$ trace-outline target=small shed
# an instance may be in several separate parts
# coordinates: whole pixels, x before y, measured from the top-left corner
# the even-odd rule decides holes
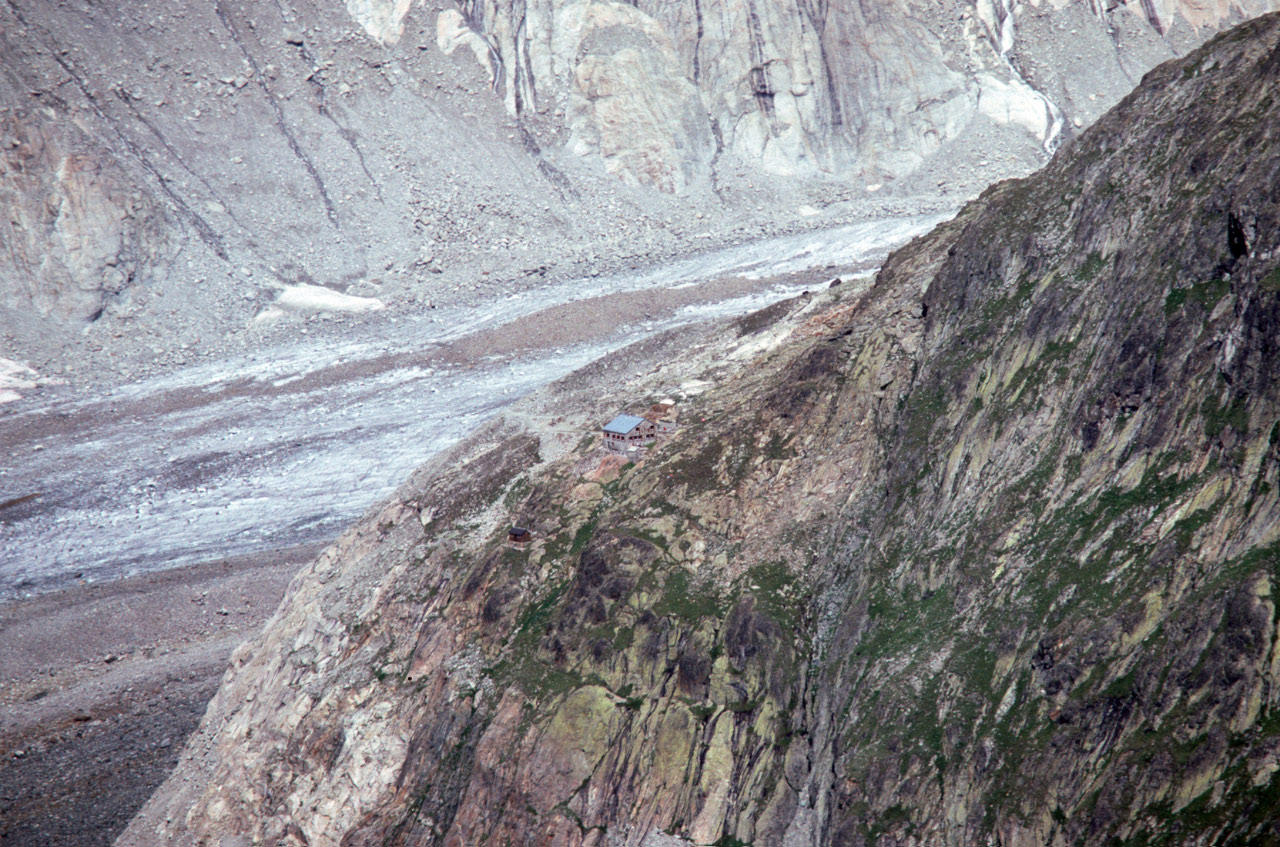
[[[626,450],[632,447],[642,446],[645,442],[653,438],[655,427],[653,423],[642,417],[632,415],[620,414],[604,426],[603,431],[605,446],[614,450]]]
[[[668,399],[664,399],[651,406],[649,411],[643,417],[652,424],[655,435],[668,435],[674,432],[677,428],[675,406],[675,401]]]
[[[509,529],[508,541],[514,544],[521,545],[526,544],[532,540],[532,534],[529,529],[519,526],[514,526]]]

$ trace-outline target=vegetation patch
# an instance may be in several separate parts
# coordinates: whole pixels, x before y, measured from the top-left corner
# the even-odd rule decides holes
[[[594,534],[598,523],[598,517],[594,514],[589,520],[578,528],[572,540],[569,550],[570,555],[578,554],[586,545]]]
[[[800,584],[783,561],[775,561],[757,565],[749,569],[745,577],[756,600],[756,607],[780,626],[789,637],[807,630],[803,625],[804,613],[808,606],[809,594],[808,589]]]
[[[792,436],[785,437],[778,432],[774,432],[765,448],[764,453],[765,457],[771,460],[779,461],[794,458],[797,454],[794,448],[789,446]]]
[[[1211,311],[1218,301],[1230,291],[1230,280],[1219,279],[1210,281],[1194,284],[1188,287],[1180,288],[1172,288],[1167,295],[1164,306],[1166,315],[1171,315],[1179,311],[1188,303],[1195,303],[1207,311]]]
[[[713,585],[697,585],[689,572],[681,567],[675,567],[667,574],[662,587],[662,593],[653,606],[653,612],[661,616],[671,617],[687,623],[696,623],[707,617],[721,619],[728,613],[723,599]]]
[[[690,491],[695,493],[713,490],[718,487],[718,468],[724,449],[724,443],[719,439],[714,437],[709,439],[690,455],[683,455],[673,461],[669,466],[672,483],[685,483]]]
[[[1105,266],[1106,262],[1098,251],[1091,251],[1084,262],[1078,268],[1075,273],[1076,279],[1081,282],[1088,282],[1094,279],[1101,270]]]
[[[901,432],[903,445],[905,449],[925,451],[928,446],[929,441],[935,427],[944,420],[949,403],[949,398],[944,388],[937,384],[928,388],[913,392],[906,401]]]
[[[542,599],[525,607],[517,619],[509,645],[515,652],[531,655],[536,648],[554,614],[570,585],[569,580],[562,580],[552,586]]]
[[[1009,397],[1017,398],[1017,407],[1029,408],[1039,401],[1041,395],[1038,389],[1054,382],[1065,382],[1069,377],[1071,372],[1067,365],[1076,346],[1076,342],[1064,342],[1052,341],[1047,344],[1036,358],[1022,365],[1009,383],[1006,392]]]
[[[1272,292],[1280,291],[1280,265],[1270,271],[1262,280],[1260,283],[1262,290]]]
[[[911,586],[901,589],[888,585],[873,589],[868,609],[871,628],[863,642],[854,650],[855,654],[878,658],[903,654],[926,645],[936,643],[937,634],[947,631],[954,615],[954,607],[950,586],[945,586],[933,592],[917,593]]]
[[[1248,397],[1242,393],[1238,393],[1233,397],[1228,395],[1220,406],[1213,396],[1206,397],[1201,406],[1200,411],[1204,418],[1204,431],[1209,438],[1217,438],[1228,426],[1239,433],[1247,433],[1249,416]]]

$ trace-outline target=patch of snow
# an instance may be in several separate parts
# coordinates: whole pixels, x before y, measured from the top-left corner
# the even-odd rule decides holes
[[[1053,122],[1053,116],[1046,107],[1044,97],[1019,77],[1004,81],[991,74],[978,75],[978,107],[980,112],[998,124],[1021,126],[1043,143],[1048,141]]]
[[[362,297],[341,293],[321,286],[305,284],[299,284],[285,288],[276,299],[276,306],[297,311],[327,311],[360,312],[378,311],[385,308],[385,304],[379,299],[371,297]]]
[[[42,385],[57,385],[66,384],[63,380],[52,378],[43,378],[33,369],[24,363],[0,357],[0,404],[16,401],[22,399],[21,391],[27,391],[32,390]]]
[[[276,306],[272,305],[267,307],[254,316],[252,323],[256,325],[263,326],[271,325],[277,322],[285,316],[285,312]]]

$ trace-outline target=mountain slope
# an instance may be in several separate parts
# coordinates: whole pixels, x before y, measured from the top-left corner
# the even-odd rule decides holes
[[[1005,843],[1148,836],[1182,842],[1212,835],[1229,841],[1270,816],[1274,637],[1271,592],[1277,564],[1277,279],[1275,243],[1278,112],[1271,91],[1280,66],[1275,17],[1235,31],[1184,63],[1163,66],[1070,150],[1033,179],[996,187],[965,216],[924,296],[923,358],[895,427],[882,501],[862,504],[874,531],[850,539],[851,580],[870,564],[864,623],[845,622],[852,654],[830,684],[850,691],[849,714],[858,724],[905,713],[914,731],[888,732],[844,752],[840,767],[865,779],[871,761],[938,775],[938,792],[897,777],[863,786],[849,824],[870,826],[896,804],[913,810],[906,821],[964,821],[942,829],[966,841],[994,828]],[[936,646],[875,644],[914,633],[939,633]],[[882,682],[875,696],[856,691],[853,679]],[[884,675],[887,658],[910,659],[907,667]]]
[[[619,354],[433,462],[298,578],[263,636],[240,650],[179,768],[119,843],[444,844],[568,844],[1229,843],[1276,838],[1277,728],[1275,581],[1280,574],[1280,267],[1276,225],[1280,210],[1280,14],[1235,28],[1182,61],[1167,64],[1035,176],[994,186],[951,221],[894,254],[869,289],[845,286],[769,309],[703,339],[671,338],[670,354]],[[608,459],[585,431],[618,404],[678,385],[682,429],[636,466]],[[512,522],[532,527],[536,540],[523,549],[504,542]]]
[[[13,213],[0,225],[7,249],[0,257],[0,310],[10,357],[28,358],[38,372],[72,363],[87,370],[169,367],[193,356],[257,347],[311,313],[271,308],[286,286],[317,285],[386,302],[394,311],[509,292],[551,276],[580,277],[703,245],[699,237],[743,238],[799,222],[825,206],[833,218],[949,207],[995,178],[1023,173],[1127,92],[1143,71],[1198,44],[1213,31],[1275,6],[1274,1],[1101,3],[1076,0],[1029,4],[1004,0],[823,4],[721,0],[688,4],[526,0],[425,4],[394,0],[215,0],[134,4],[125,15],[112,3],[6,0],[0,9],[0,193]]]
[[[703,204],[625,185],[579,157],[548,148],[505,110],[473,58],[447,55],[435,43],[435,15],[418,7],[396,46],[369,37],[342,3],[205,0],[133,4],[0,2],[0,192],[10,213],[0,232],[0,316],[10,357],[29,356],[38,371],[66,342],[81,352],[71,359],[112,367],[111,353],[130,358],[134,367],[272,341],[272,305],[285,287],[310,284],[381,300],[397,312],[509,292],[551,276],[585,276],[690,249],[694,234],[707,231]],[[741,226],[754,233],[765,219],[752,202],[749,215],[728,212],[718,238]],[[280,319],[277,331],[309,316]]]

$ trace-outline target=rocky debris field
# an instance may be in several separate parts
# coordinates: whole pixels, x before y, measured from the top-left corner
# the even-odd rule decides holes
[[[232,646],[228,644],[206,663],[186,667],[180,675],[165,676],[150,686],[132,688],[115,703],[67,715],[57,723],[32,727],[17,744],[2,744],[5,761],[0,764],[0,845],[60,845],[82,847],[109,845],[175,765],[183,743],[200,720],[208,700],[217,687]]]
[[[937,190],[872,192],[830,182],[756,181],[746,165],[727,175],[720,194],[708,189],[675,196],[624,182],[557,145],[536,143],[524,121],[509,114],[472,61],[438,51],[432,11],[416,7],[396,45],[372,41],[340,3],[307,2],[285,9],[272,2],[140,4],[129,15],[79,0],[58,4],[14,2],[0,8],[0,64],[11,71],[0,83],[0,191],[9,209],[0,301],[0,355],[78,385],[118,382],[228,355],[267,351],[284,339],[377,336],[387,322],[436,307],[471,306],[553,282],[583,280],[759,237],[863,219],[949,209],[990,179],[990,173]],[[345,311],[340,295],[387,307],[364,316]],[[334,292],[328,304],[294,295],[308,286]]]
[[[32,600],[0,606],[0,845],[83,847],[110,844],[155,787],[167,776],[223,674],[231,650],[269,617],[297,567],[315,552],[315,547],[199,565],[102,585],[76,586]]]

